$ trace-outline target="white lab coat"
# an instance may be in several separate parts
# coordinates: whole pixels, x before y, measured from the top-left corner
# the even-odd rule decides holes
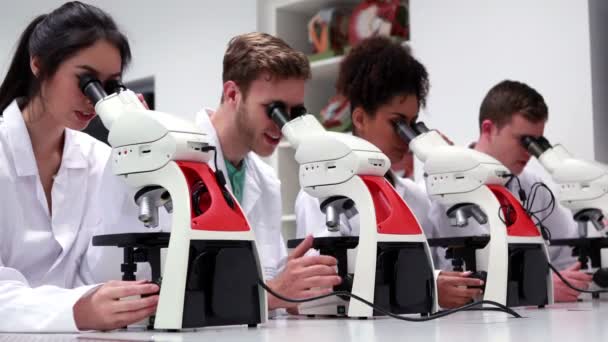
[[[255,235],[265,279],[272,279],[281,271],[285,264],[287,256],[287,249],[282,235],[281,226],[282,204],[280,190],[280,182],[274,170],[253,152],[249,152],[244,160],[246,168],[242,201],[240,204]],[[215,129],[210,120],[210,115],[215,115],[211,109],[203,109],[196,115],[196,125],[208,134],[212,145],[216,146],[218,167],[222,170],[227,180],[227,185],[231,191],[233,190],[229,181],[222,149]],[[215,169],[213,161],[209,164]]]
[[[295,205],[296,223],[296,238],[303,238],[308,235],[312,235],[316,237],[329,236],[359,236],[359,215],[356,215],[349,220],[344,214],[340,215],[340,232],[329,232],[326,227],[325,222],[325,215],[320,211],[320,201],[301,190],[297,196]],[[437,233],[433,222],[429,220],[428,213],[431,204],[426,194],[419,186],[409,179],[394,176],[395,182],[395,189],[399,195],[403,198],[418,220],[427,238],[435,237]],[[432,250],[432,256],[435,262],[437,257],[433,247]]]
[[[83,256],[87,249],[92,235],[101,222],[101,215],[94,200],[99,188],[103,170],[110,153],[108,146],[83,133],[66,129],[62,160],[52,188],[52,215],[50,215],[44,191],[41,184],[30,138],[17,102],[13,102],[3,113],[0,125],[0,187],[3,193],[0,202],[0,332],[77,331],[73,316],[73,304],[95,286],[83,286],[91,283],[91,267]]]
[[[429,218],[434,224],[440,237],[461,236],[488,234],[488,229],[487,225],[480,225],[474,220],[470,218],[468,226],[462,228],[450,226],[446,213],[447,208],[437,201],[433,200],[429,214]],[[562,238],[573,238],[577,236],[577,226],[573,219],[570,211],[558,203],[557,198],[555,209],[552,214],[547,217],[548,210],[538,215],[539,219],[546,219],[544,223],[551,233],[551,239]],[[572,256],[571,248],[567,247],[549,247],[550,258],[553,264],[559,269],[567,267],[576,262],[576,258]],[[528,165],[518,177],[527,197],[529,197],[530,189],[533,184],[537,182],[542,182],[542,179],[531,170]],[[549,195],[545,190],[540,189],[537,194],[533,204],[532,211],[537,211],[548,206],[550,199]],[[518,191],[520,187],[514,178],[508,185],[509,190],[519,199]],[[446,270],[451,269],[450,263],[444,259],[444,252],[438,252],[440,259],[439,265]]]

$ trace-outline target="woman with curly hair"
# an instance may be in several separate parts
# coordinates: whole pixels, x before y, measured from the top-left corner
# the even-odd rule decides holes
[[[376,36],[365,40],[351,50],[341,63],[336,89],[350,101],[353,134],[374,144],[395,164],[403,159],[409,151],[408,145],[396,134],[394,126],[395,120],[416,121],[419,109],[425,105],[429,89],[428,73],[423,65],[411,55],[409,48],[397,42],[385,37]],[[481,280],[468,277],[468,273],[441,271],[437,278],[440,307],[449,308],[464,305],[481,293],[480,289],[466,287],[482,285]],[[428,217],[430,202],[425,192],[411,180],[400,178],[390,171],[384,176],[392,183],[414,213],[428,237],[436,236],[436,228]],[[325,228],[325,218],[319,209],[319,200],[300,190],[295,205],[298,238],[308,235],[321,236],[330,234]],[[359,235],[359,224],[357,215],[349,220],[342,214],[339,235]]]

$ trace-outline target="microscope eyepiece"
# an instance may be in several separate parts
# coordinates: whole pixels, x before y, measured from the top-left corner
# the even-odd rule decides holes
[[[524,148],[527,149],[530,144],[532,144],[536,142],[536,140],[533,136],[529,135],[523,135],[519,140]]]
[[[412,124],[412,128],[419,134],[421,134],[426,133],[430,131],[426,125],[421,121],[417,122]]]
[[[408,144],[417,137],[420,133],[415,128],[411,126],[403,119],[398,119],[393,121],[393,124],[395,129],[397,133],[401,138],[403,140]]]
[[[274,101],[268,105],[266,110],[269,117],[273,121],[281,128],[290,121],[289,116],[287,112],[287,107],[285,103],[280,101]]]
[[[551,148],[551,146],[547,139],[541,136],[537,137],[526,135],[521,137],[520,141],[523,147],[528,150],[529,153],[538,158],[547,150]]]
[[[537,141],[545,150],[548,149],[552,148],[552,146],[548,140],[543,136],[541,136],[537,138]]]
[[[528,135],[525,135],[520,138],[520,141],[524,147],[525,148],[527,149],[530,144],[534,143],[536,139],[532,136]]]
[[[79,76],[79,86],[80,90],[84,92],[84,89],[92,82],[100,82],[98,79],[93,76],[89,74],[84,74]]]
[[[87,74],[79,76],[79,87],[80,89],[94,105],[105,98],[107,94],[99,80],[90,74]]]
[[[104,89],[107,94],[111,94],[119,92],[120,92],[127,89],[126,88],[120,80],[115,79],[111,79],[111,80],[106,81],[104,85]]]

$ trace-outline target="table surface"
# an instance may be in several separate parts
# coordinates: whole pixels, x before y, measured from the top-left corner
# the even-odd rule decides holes
[[[255,328],[248,328],[244,326],[212,327],[192,331],[174,332],[148,331],[137,329],[102,333],[98,332],[75,334],[0,334],[0,341],[22,342],[55,341],[216,341],[224,342],[237,341],[291,342],[308,341],[396,341],[401,339],[450,342],[463,341],[601,341],[608,341],[608,327],[605,327],[608,315],[608,299],[574,303],[556,304],[543,309],[531,308],[520,308],[516,310],[526,318],[518,319],[501,312],[485,311],[476,311],[462,312],[432,321],[420,323],[406,322],[385,317],[363,320],[343,318],[311,318],[300,316],[288,316],[272,319],[265,324]]]

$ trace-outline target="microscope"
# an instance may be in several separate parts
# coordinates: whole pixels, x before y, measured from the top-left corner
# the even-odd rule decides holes
[[[474,272],[485,281],[483,299],[497,302],[511,307],[520,306],[543,306],[553,303],[553,289],[551,272],[548,265],[549,259],[546,244],[539,230],[520,203],[505,186],[511,175],[508,169],[497,160],[490,156],[472,149],[451,145],[436,131],[430,130],[421,122],[409,124],[403,120],[396,120],[394,124],[396,131],[404,141],[408,143],[410,149],[424,164],[424,175],[427,191],[432,200],[438,201],[447,208],[446,214],[452,226],[467,227],[471,218],[481,225],[488,225],[489,236],[438,239],[440,243],[432,243],[432,245],[448,247],[455,245],[464,246],[468,245],[475,250],[473,257],[467,259],[466,269]]]
[[[330,237],[315,238],[313,248],[319,249],[320,253],[335,256],[338,261],[338,273],[344,281],[333,289],[348,291],[391,312],[401,314],[412,313],[429,314],[437,310],[437,298],[432,257],[424,233],[417,220],[401,197],[384,177],[390,166],[390,161],[379,149],[369,142],[351,135],[326,131],[312,115],[308,114],[292,117],[288,114],[286,105],[281,102],[272,102],[267,109],[267,114],[281,129],[282,133],[295,149],[295,158],[299,165],[299,181],[303,190],[321,202],[321,209],[325,214],[328,229],[338,231],[341,213],[350,218],[358,214],[360,226],[360,236]],[[331,297],[299,305],[299,313],[307,315],[332,315],[365,318],[380,314],[361,302],[349,298]],[[291,240],[288,247],[293,247],[297,241]]]
[[[552,146],[545,137],[524,136],[521,140],[523,145],[541,164],[550,174],[559,188],[558,198],[561,204],[570,209],[578,226],[579,237],[572,239],[558,239],[550,241],[552,245],[565,245],[573,247],[573,255],[578,257],[583,269],[595,269],[593,281],[602,288],[608,287],[608,242],[605,216],[608,211],[608,170],[598,163],[576,159],[560,144]],[[591,267],[587,264],[591,258]],[[595,298],[600,294],[594,294]]]
[[[225,182],[221,173],[214,172],[207,163],[214,148],[208,145],[208,137],[191,123],[171,115],[146,109],[134,93],[118,83],[106,84],[107,93],[99,80],[89,75],[80,76],[80,89],[95,106],[95,110],[109,132],[108,140],[113,149],[110,159],[113,173],[124,180],[128,186],[138,190],[134,199],[140,209],[139,220],[147,227],[157,227],[160,206],[164,207],[171,214],[171,233],[143,233],[119,234],[93,237],[93,245],[118,246],[124,248],[125,262],[121,268],[125,275],[123,279],[134,280],[135,262],[151,262],[153,281],[161,286],[156,315],[151,317],[150,328],[173,330],[211,326],[244,324],[254,326],[267,320],[266,293],[257,285],[262,273],[254,235],[240,206],[224,186]],[[162,247],[167,249],[162,272],[159,251]]]

